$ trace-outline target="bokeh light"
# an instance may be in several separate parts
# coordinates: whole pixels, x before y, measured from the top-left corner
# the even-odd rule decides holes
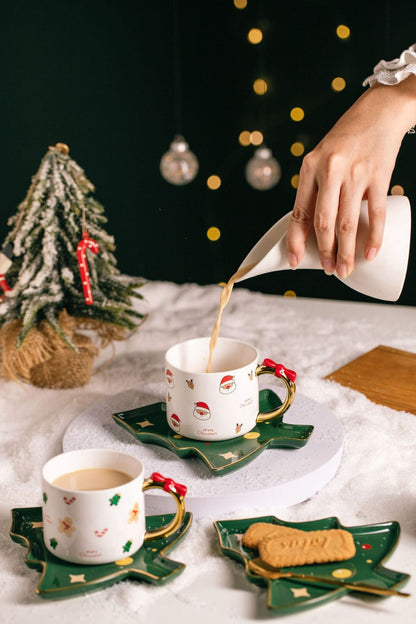
[[[337,77],[332,80],[331,85],[332,89],[337,92],[344,90],[346,86],[346,82],[344,78],[340,77]]]
[[[221,185],[221,178],[217,175],[212,175],[208,177],[207,181],[207,185],[209,189],[213,190],[217,190]]]
[[[247,36],[248,41],[253,44],[257,44],[261,42],[263,38],[263,34],[261,30],[257,28],[252,28],[249,32]]]
[[[207,234],[206,232],[207,238],[211,241],[216,241],[220,238],[221,234],[221,233],[218,227],[213,226],[209,228],[208,227]]]
[[[239,141],[240,145],[245,146],[249,146],[251,143],[251,137],[250,139],[251,134],[249,131],[245,130],[246,131],[242,131],[239,136]]]
[[[252,145],[257,145],[255,146],[261,145],[264,139],[263,134],[259,131],[256,130],[250,133],[250,141]]]
[[[304,119],[305,114],[303,109],[299,107],[294,107],[290,112],[290,116],[293,121],[300,121]]]
[[[404,190],[403,186],[399,185],[394,185],[391,189],[390,193],[392,194],[390,195],[404,195]]]
[[[292,290],[286,290],[283,296],[286,297],[296,297],[296,293]]]
[[[295,142],[291,145],[290,150],[291,154],[298,157],[299,156],[303,155],[305,148],[304,144],[301,142]]]
[[[234,5],[236,8],[241,10],[246,8],[247,6],[247,0],[234,0]]]
[[[299,174],[296,174],[291,177],[291,186],[295,189],[297,189],[299,184]]]
[[[263,79],[259,78],[255,80],[253,84],[253,88],[254,92],[258,95],[263,95],[267,92],[268,88],[267,82]]]
[[[345,39],[349,38],[350,34],[350,28],[347,26],[342,24],[337,27],[336,32],[337,36],[341,39]]]

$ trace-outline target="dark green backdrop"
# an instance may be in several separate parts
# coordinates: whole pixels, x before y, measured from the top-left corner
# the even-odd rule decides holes
[[[280,217],[292,208],[295,192],[289,181],[302,162],[288,151],[293,142],[301,139],[310,150],[362,91],[361,82],[380,58],[391,59],[416,40],[416,3],[399,0],[370,2],[249,0],[246,10],[236,10],[231,0],[178,0],[180,46],[175,45],[172,0],[16,0],[2,8],[0,32],[1,205],[0,240],[7,234],[7,218],[15,212],[48,146],[62,140],[70,146],[72,155],[96,186],[96,197],[104,204],[109,221],[106,229],[115,236],[120,270],[149,279],[209,283],[226,280],[261,236]],[[248,280],[243,286],[280,294],[291,288],[300,296],[365,299],[319,271],[289,271]],[[260,129],[282,166],[282,181],[267,193],[253,190],[244,179],[244,168],[254,149],[240,146],[237,138],[243,129]],[[197,179],[184,188],[170,185],[159,176],[159,160],[178,130],[182,131],[201,164]],[[407,135],[404,140],[392,183],[402,185],[411,202],[415,204],[415,177],[416,135]],[[405,289],[398,303],[416,304],[413,250]],[[178,127],[174,53],[180,55],[182,125]],[[262,99],[254,94],[250,85],[261,72],[268,78],[270,90]],[[261,26],[265,39],[259,47],[248,44],[246,37],[249,28]],[[206,178],[213,173],[220,175],[223,183],[218,191],[207,190]],[[302,123],[291,122],[288,111],[298,105],[306,111]],[[344,77],[348,86],[339,94],[329,88],[336,75]],[[350,26],[351,38],[342,42],[334,32],[340,23]],[[223,233],[217,242],[208,241],[205,230],[215,224]]]

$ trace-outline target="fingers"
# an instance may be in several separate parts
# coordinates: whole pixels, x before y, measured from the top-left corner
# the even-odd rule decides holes
[[[386,214],[387,188],[384,195],[379,193],[372,189],[369,188],[368,195],[369,233],[365,248],[365,257],[368,261],[374,259],[378,253],[382,244]]]
[[[379,172],[375,171],[368,159],[362,159],[358,162],[352,163],[341,156],[333,154],[325,158],[323,166],[321,157],[317,162],[316,151],[305,156],[300,172],[299,185],[286,239],[286,247],[290,266],[294,268],[299,265],[304,255],[306,240],[311,228],[314,228],[321,265],[327,274],[337,273],[339,278],[347,278],[354,268],[357,232],[362,200],[367,196],[368,202],[369,231],[364,253],[367,260],[372,260],[378,253],[382,243],[385,222],[386,202],[389,176],[382,180]]]
[[[336,252],[337,248],[336,227],[338,208],[340,197],[340,185],[338,180],[334,180],[329,183],[320,184],[317,196],[314,219],[314,226],[316,237],[318,250],[322,267],[327,275],[334,273],[336,265]]]
[[[300,173],[298,190],[286,238],[286,247],[288,255],[288,260],[291,268],[296,268],[301,261],[305,251],[305,244],[310,230],[313,224],[317,190],[314,176],[307,173],[307,158],[305,157]]]
[[[360,175],[354,180],[341,188],[338,211],[337,230],[337,248],[336,273],[341,278],[347,277],[352,271],[354,267],[358,224],[360,216],[362,199],[366,196],[368,200],[368,208],[369,230],[364,252],[365,258],[370,261],[376,257],[382,244],[385,222],[387,195],[387,189],[384,182],[373,180],[371,186],[367,189],[360,186]]]
[[[314,221],[319,253],[322,265],[326,273],[335,273],[342,279],[348,277],[354,269],[358,225],[363,197],[367,194],[368,204],[369,232],[365,247],[365,256],[367,260],[373,260],[379,252],[382,242],[385,222],[386,204],[386,197],[371,189],[367,191],[357,185],[342,185],[338,200],[335,191],[331,194],[324,190],[318,190]]]
[[[360,213],[362,199],[364,194],[364,190],[350,185],[348,188],[342,186],[339,200],[338,217],[336,226],[337,238],[336,272],[339,278],[346,278],[352,271],[354,267],[357,231]]]

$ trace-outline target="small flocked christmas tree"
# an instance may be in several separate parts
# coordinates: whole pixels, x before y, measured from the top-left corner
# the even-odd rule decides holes
[[[21,379],[40,386],[69,387],[84,384],[91,374],[92,360],[98,351],[88,336],[78,330],[93,330],[100,340],[102,346],[115,339],[123,339],[127,331],[133,330],[144,316],[132,307],[132,297],[143,298],[135,289],[141,285],[140,281],[120,275],[114,255],[114,239],[102,228],[106,220],[103,206],[93,197],[94,187],[74,160],[69,157],[66,144],[59,143],[54,147],[50,147],[32,181],[26,197],[8,224],[12,227],[2,247],[9,250],[11,265],[0,284],[5,292],[0,305],[0,338],[2,350],[2,372],[8,379]]]

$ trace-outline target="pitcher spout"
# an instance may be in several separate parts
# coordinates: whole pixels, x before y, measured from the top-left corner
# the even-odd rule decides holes
[[[269,229],[253,248],[243,261],[237,272],[238,276],[235,281],[237,282],[266,273],[291,269],[287,256],[286,245],[286,236],[292,214],[291,211]],[[304,256],[300,264],[297,268],[308,269],[320,269],[321,265],[314,234],[311,232],[306,243]]]

